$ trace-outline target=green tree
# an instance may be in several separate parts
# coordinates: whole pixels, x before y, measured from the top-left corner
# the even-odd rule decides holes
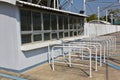
[[[101,15],[100,20],[106,21],[106,16],[102,16]],[[111,16],[109,14],[108,18],[108,22],[112,23],[111,22]]]
[[[119,25],[120,23],[120,9],[109,9],[108,12],[108,16],[109,14],[108,18],[110,19],[111,18],[110,14],[113,14],[113,17],[114,21],[117,21]],[[109,20],[109,22],[110,22],[110,21]]]
[[[87,19],[87,22],[94,20],[98,19],[97,18],[97,15],[95,14],[90,15]]]
[[[106,20],[106,16],[101,16],[100,19],[101,20],[105,21]]]

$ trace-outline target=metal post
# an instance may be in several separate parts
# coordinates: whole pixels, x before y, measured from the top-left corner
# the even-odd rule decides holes
[[[71,48],[69,48],[69,67],[71,67],[71,54],[70,50]],[[70,47],[70,45],[68,46]]]
[[[54,0],[54,10],[56,7],[56,0]]]
[[[100,16],[100,7],[98,5],[98,22],[99,24]]]
[[[106,22],[108,22],[108,10],[106,10]]]
[[[89,48],[90,55],[90,59],[89,57],[90,61],[90,79],[92,76],[92,63],[91,54],[91,50]]]
[[[95,57],[96,63],[95,61],[96,65],[96,70],[94,71],[98,71],[97,64],[98,57],[97,56],[97,51],[98,51],[96,46],[95,45],[96,49]]]
[[[84,16],[85,14],[86,16],[86,0],[84,0],[83,5]],[[86,18],[85,17],[84,21],[87,22]]]
[[[54,49],[53,51],[54,48],[52,48],[52,55],[51,53],[52,59],[52,66],[53,72],[55,70],[54,65],[54,52],[53,54]]]
[[[84,0],[83,9],[84,9],[84,13],[86,16],[86,0]]]
[[[111,24],[113,24],[113,14],[109,14],[111,15]]]
[[[48,53],[49,61],[49,65],[51,62],[51,58],[50,54],[51,56],[50,49],[50,43],[48,46]]]
[[[84,59],[83,56],[84,56],[83,53],[83,49],[81,49],[82,57],[82,61]]]
[[[57,9],[59,9],[59,0],[57,0]]]
[[[100,43],[100,66],[102,66],[102,45]]]

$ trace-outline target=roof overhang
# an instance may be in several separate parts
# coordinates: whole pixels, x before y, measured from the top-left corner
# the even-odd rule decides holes
[[[81,14],[76,13],[68,11],[57,9],[52,8],[48,7],[35,4],[23,1],[19,1],[21,0],[17,1],[18,6],[25,5],[32,7],[36,7],[37,8],[46,10],[53,11],[57,12],[62,13],[73,15],[83,17],[87,17],[87,15]]]

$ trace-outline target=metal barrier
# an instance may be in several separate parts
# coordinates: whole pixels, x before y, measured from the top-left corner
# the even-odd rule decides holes
[[[83,42],[81,43],[86,43],[86,45],[95,45],[97,48],[97,52],[98,50],[97,55],[99,52],[100,56],[97,58],[101,58],[99,59],[100,61],[100,66],[102,66],[102,45],[101,44],[96,42],[97,43],[91,42]]]
[[[112,55],[114,51],[115,53],[116,49],[116,37],[114,36],[96,36],[98,37],[93,37],[85,38],[77,40],[72,41],[68,43],[64,43],[57,45],[59,44],[52,46],[52,47],[51,49],[49,44],[48,48],[49,58],[49,63],[52,63],[52,68],[54,72],[55,68],[55,64],[54,66],[55,61],[57,63],[62,63],[67,64],[71,67],[73,65],[77,65],[89,67],[89,73],[91,78],[92,76],[92,58],[96,59],[95,60],[94,63],[95,61],[95,69],[97,72],[97,63],[100,62],[100,66],[102,66],[102,62],[106,62],[106,58]],[[74,63],[73,60],[73,56],[76,61],[78,56],[79,58],[78,62],[79,61],[85,61],[83,60],[88,59],[87,62],[89,59],[89,66],[88,65],[84,65],[79,63]],[[61,56],[64,59],[62,60],[58,60],[56,59],[60,59]],[[57,50],[60,49],[61,49],[61,51],[55,52],[57,48]],[[95,56],[93,56],[91,55],[95,54]],[[87,53],[84,52],[87,51]],[[58,53],[57,54],[57,55],[54,54]],[[103,60],[102,58],[103,55]]]
[[[92,62],[91,53],[91,49],[88,47],[80,46],[82,47],[78,46],[73,46],[67,45],[64,45],[60,46],[53,46],[52,49],[51,58],[52,56],[52,66],[53,72],[55,70],[54,65],[55,62],[58,63],[69,64],[70,68],[72,64],[73,65],[78,65],[82,66],[89,67],[89,71],[90,71],[89,74],[90,77],[92,77]],[[73,48],[76,49],[74,48],[79,49],[84,49],[88,51],[89,53],[89,66],[88,65],[84,65],[77,63],[73,63],[72,60],[72,52]],[[55,57],[55,50],[54,52],[55,48],[67,48],[68,50],[68,63],[66,59],[65,61],[63,61],[65,60],[61,61],[55,59],[59,56]],[[64,57],[63,54],[62,56]],[[67,54],[66,53],[66,55],[67,55]],[[87,55],[87,57],[88,57],[88,56]],[[67,62],[67,63],[66,63],[66,62]]]
[[[90,48],[91,48],[92,52],[93,52],[95,48],[95,56],[97,57],[93,57],[91,58],[95,58],[96,62],[96,66],[97,68],[97,63],[99,57],[101,59],[99,59],[100,61],[100,66],[102,66],[102,51],[101,53],[102,45],[100,43],[88,42],[81,42],[77,41],[75,42],[71,42],[72,44],[82,46],[86,46]],[[98,58],[98,52],[100,55]],[[93,46],[93,50],[92,48]],[[97,72],[97,69],[96,70]]]
[[[101,44],[102,46],[102,48],[104,60],[105,63],[105,58],[111,54],[109,53],[114,53],[112,52],[116,50],[116,37],[114,36],[97,36],[99,37],[95,37],[85,38],[79,41],[90,42],[92,43],[93,42],[97,43],[96,42]]]

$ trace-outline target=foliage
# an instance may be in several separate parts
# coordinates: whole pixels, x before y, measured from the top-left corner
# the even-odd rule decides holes
[[[90,15],[87,19],[87,22],[94,20],[98,19],[97,18],[97,15],[95,14]]]
[[[109,9],[108,12],[108,14],[113,14],[113,17],[119,19],[120,19],[120,9]]]
[[[110,14],[114,15],[113,16],[113,22],[116,24],[120,24],[120,9],[109,9],[108,12],[108,16],[109,14],[108,18],[111,18]]]
[[[108,22],[112,23],[111,22],[111,13],[113,16],[113,23],[120,25],[120,9],[109,9],[108,12],[108,17],[107,15],[108,19]],[[93,15],[89,15],[89,17],[87,19],[88,22],[92,20],[96,20],[97,19],[97,15],[95,14],[91,14]],[[106,21],[106,16],[102,16],[101,15],[100,20]]]

